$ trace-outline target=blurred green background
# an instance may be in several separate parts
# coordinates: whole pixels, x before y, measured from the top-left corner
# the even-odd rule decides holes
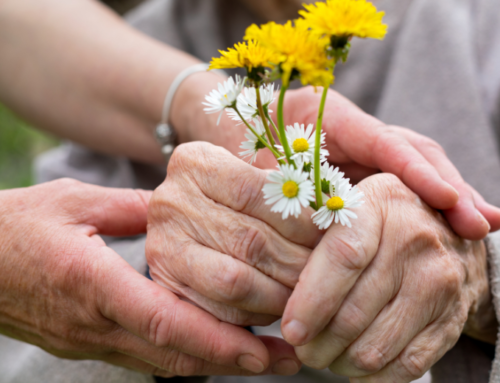
[[[15,115],[0,103],[0,189],[4,189],[28,186],[33,184],[32,163],[35,156],[48,149],[58,144],[58,142],[55,138],[34,129]]]

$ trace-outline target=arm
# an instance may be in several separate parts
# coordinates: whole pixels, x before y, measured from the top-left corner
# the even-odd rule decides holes
[[[161,153],[153,135],[155,125],[159,122],[164,97],[175,76],[185,68],[198,62],[194,57],[159,43],[129,27],[121,19],[99,3],[87,0],[66,1],[62,0],[1,0],[0,5],[0,48],[2,59],[0,63],[0,100],[36,125],[59,136],[68,138],[105,153],[130,157],[143,162],[162,163]],[[178,131],[181,142],[192,140],[191,133],[181,121],[184,117],[174,114],[179,108],[174,101],[172,119]],[[198,87],[199,92],[205,94],[221,80],[216,74],[201,74],[203,80]],[[194,110],[190,107],[184,110]]]

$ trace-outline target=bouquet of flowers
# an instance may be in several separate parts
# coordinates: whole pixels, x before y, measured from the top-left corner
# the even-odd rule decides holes
[[[307,5],[299,12],[300,18],[282,25],[271,22],[260,26],[252,25],[246,29],[244,41],[225,51],[220,51],[221,57],[212,59],[210,69],[246,68],[246,77],[230,78],[207,96],[204,110],[208,113],[220,113],[218,123],[224,110],[233,119],[245,125],[247,141],[242,143],[240,155],[252,163],[261,149],[270,150],[278,162],[278,171],[270,173],[263,191],[266,204],[272,205],[271,211],[281,213],[283,219],[293,216],[298,217],[302,207],[310,206],[316,211],[312,216],[313,221],[321,229],[326,229],[334,222],[351,227],[350,220],[358,217],[351,209],[362,205],[363,193],[349,183],[344,174],[327,162],[328,152],[325,148],[325,134],[322,130],[323,113],[329,87],[334,83],[334,70],[337,63],[346,61],[350,50],[350,40],[354,37],[383,39],[388,27],[381,22],[385,12],[379,12],[374,5],[365,0],[328,0]],[[302,84],[323,88],[316,126],[296,123],[292,126],[285,127],[283,114],[284,101],[290,82],[298,79]],[[281,79],[277,110],[277,124],[272,119],[269,107],[275,98],[275,83]]]

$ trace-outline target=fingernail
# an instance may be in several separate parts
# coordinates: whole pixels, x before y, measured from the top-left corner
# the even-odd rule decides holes
[[[297,373],[300,369],[299,365],[294,360],[290,359],[281,359],[273,366],[272,371],[274,374],[281,375],[293,375]]]
[[[479,210],[476,207],[476,212],[478,216],[482,219],[487,226],[488,228],[488,233],[491,229],[491,225],[489,223]]]
[[[307,330],[305,326],[300,322],[296,320],[292,320],[284,326],[283,331],[283,335],[287,341],[291,344],[296,346],[303,345],[307,337]]]
[[[242,368],[252,372],[255,373],[259,373],[263,372],[265,368],[263,363],[258,359],[254,356],[250,354],[243,354],[238,357],[237,361],[237,365]]]

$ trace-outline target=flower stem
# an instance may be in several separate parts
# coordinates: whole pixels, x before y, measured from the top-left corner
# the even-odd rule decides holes
[[[265,129],[269,142],[274,149],[275,145],[275,142],[272,133],[269,128],[269,126],[264,109],[262,105],[262,102],[260,92],[260,87],[257,85],[255,86],[256,92],[257,108]]]
[[[292,155],[290,147],[286,137],[284,119],[283,113],[284,103],[285,94],[288,88],[288,86],[283,85],[280,92],[278,103],[277,119],[278,123],[279,135],[281,141],[281,145],[283,146],[288,163],[293,165],[296,170],[297,167],[295,163],[291,157]]]
[[[276,158],[281,165],[285,164],[286,163],[284,161],[279,159],[283,156],[268,144],[253,128],[243,117],[237,107],[234,107],[234,109],[237,113],[240,118],[247,127],[257,138],[265,147],[269,149]]]
[[[321,182],[320,169],[321,171],[320,165],[321,136],[322,130],[322,124],[325,105],[329,87],[324,87],[320,105],[318,115],[316,126],[315,144],[314,163],[315,192],[316,196],[316,204],[318,208],[323,207]]]
[[[273,127],[276,133],[278,138],[280,141],[281,143],[280,133],[276,125],[270,116],[268,112],[266,112],[266,116],[268,120],[269,120]]]

